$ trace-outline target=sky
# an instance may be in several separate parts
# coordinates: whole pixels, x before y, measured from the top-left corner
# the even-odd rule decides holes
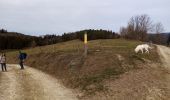
[[[100,29],[111,30],[115,32],[119,32],[120,27],[125,26],[131,17],[137,15],[146,14],[150,16],[153,22],[158,23],[156,22],[160,22],[164,25],[165,32],[170,32],[170,0],[0,0],[0,29],[2,28],[6,29],[10,31],[18,32],[30,35],[35,35],[56,34],[60,35],[64,33],[77,31],[87,29]]]

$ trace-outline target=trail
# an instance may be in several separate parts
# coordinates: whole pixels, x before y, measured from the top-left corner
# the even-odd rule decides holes
[[[164,67],[168,69],[169,71],[170,69],[170,48],[168,47],[163,46],[159,45],[157,46],[158,48],[158,50],[162,60]]]
[[[33,68],[28,67],[27,66],[25,70],[20,70],[19,66],[14,64],[11,64],[7,66],[8,72],[0,72],[0,100],[77,100],[76,96],[74,94],[71,90],[66,88],[62,85],[60,83],[58,80],[40,71]]]
[[[166,79],[166,86],[167,84],[166,91],[167,91],[166,96],[168,99],[169,100],[170,96],[170,48],[168,47],[163,46],[159,45],[157,45],[159,55],[160,55],[162,62],[163,66],[166,68],[168,75],[167,73],[165,77]]]

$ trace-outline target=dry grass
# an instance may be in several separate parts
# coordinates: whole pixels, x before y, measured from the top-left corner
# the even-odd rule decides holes
[[[83,42],[78,40],[75,40],[58,44],[46,46],[23,50],[24,51],[29,55],[27,60],[26,62],[29,66],[37,68],[41,70],[54,76],[59,79],[68,87],[78,89],[82,91],[85,97],[86,96],[91,95],[95,95],[95,93],[106,91],[108,91],[108,86],[107,88],[104,84],[106,80],[110,80],[114,81],[114,80],[119,78],[119,76],[123,74],[132,70],[142,69],[143,67],[142,66],[147,64],[148,63],[152,62],[153,63],[158,63],[159,61],[159,57],[155,48],[152,50],[151,54],[136,54],[134,53],[134,49],[137,45],[143,43],[138,41],[133,41],[121,39],[108,39],[106,40],[98,40],[90,41],[88,44],[88,55],[85,59],[83,56]],[[10,52],[7,54],[8,60],[8,62],[15,63],[17,62],[17,56],[18,52],[16,51],[14,52]]]

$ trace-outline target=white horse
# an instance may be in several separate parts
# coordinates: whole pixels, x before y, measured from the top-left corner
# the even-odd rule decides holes
[[[142,55],[145,49],[145,53],[149,53],[149,49],[151,49],[151,47],[147,44],[141,44],[143,45],[139,45],[135,48],[135,52],[138,53],[140,50],[142,53]]]

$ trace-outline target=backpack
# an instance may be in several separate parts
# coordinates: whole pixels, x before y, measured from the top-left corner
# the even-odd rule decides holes
[[[25,53],[23,53],[23,59],[26,59],[27,58],[27,54]]]
[[[27,58],[27,54],[25,53],[21,53],[19,58],[22,60],[26,59]]]

